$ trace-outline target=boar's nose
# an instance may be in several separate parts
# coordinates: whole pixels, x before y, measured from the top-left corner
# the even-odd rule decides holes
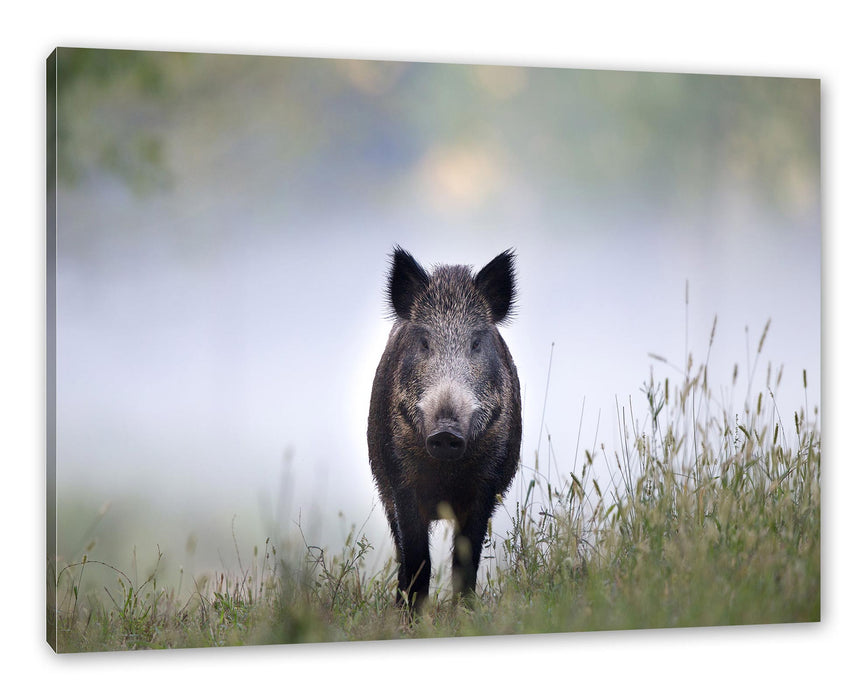
[[[460,435],[452,431],[445,430],[429,435],[426,441],[426,448],[428,452],[433,458],[446,461],[459,459],[464,454],[466,445],[465,439]]]

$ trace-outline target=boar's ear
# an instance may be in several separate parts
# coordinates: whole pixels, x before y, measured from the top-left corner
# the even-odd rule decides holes
[[[493,322],[497,324],[508,320],[511,311],[516,289],[514,263],[515,253],[511,250],[507,250],[496,257],[477,273],[475,280],[476,286],[485,298],[490,306]]]
[[[404,319],[408,319],[415,299],[425,290],[431,280],[424,270],[409,253],[399,247],[395,247],[393,254],[393,260],[389,280],[389,293],[391,305],[397,316]]]

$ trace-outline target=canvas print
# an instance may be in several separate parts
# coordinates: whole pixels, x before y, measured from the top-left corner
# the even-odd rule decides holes
[[[512,66],[58,48],[47,63],[47,639],[58,653],[807,622],[820,621],[821,323],[820,81],[812,77],[729,76]]]

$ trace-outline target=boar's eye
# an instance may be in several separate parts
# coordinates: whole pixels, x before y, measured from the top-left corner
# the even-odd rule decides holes
[[[482,343],[480,338],[477,337],[472,340],[470,348],[472,354],[476,354],[480,352]]]
[[[430,350],[429,343],[427,336],[421,336],[419,340],[419,345],[422,351],[427,352]]]

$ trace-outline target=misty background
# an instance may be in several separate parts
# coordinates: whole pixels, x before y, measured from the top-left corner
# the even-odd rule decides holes
[[[253,546],[303,535],[309,544],[340,547],[352,525],[364,528],[380,565],[393,552],[367,461],[365,430],[371,383],[389,328],[384,292],[391,248],[399,243],[423,263],[466,263],[478,269],[506,247],[517,250],[518,306],[514,321],[502,330],[517,365],[524,394],[523,466],[493,526],[501,535],[536,466],[555,483],[593,452],[600,484],[616,479],[614,453],[622,451],[618,427],[624,405],[643,417],[648,377],[679,379],[689,351],[704,362],[714,317],[719,318],[709,358],[709,388],[736,413],[766,320],[772,319],[752,385],[753,395],[765,388],[768,361],[781,422],[792,429],[794,410],[820,406],[820,92],[815,80],[62,49],[58,53],[57,147],[57,433],[58,553],[61,561],[101,558],[124,569],[131,559],[154,561],[157,548],[191,573],[237,564],[234,539],[245,561]]]

